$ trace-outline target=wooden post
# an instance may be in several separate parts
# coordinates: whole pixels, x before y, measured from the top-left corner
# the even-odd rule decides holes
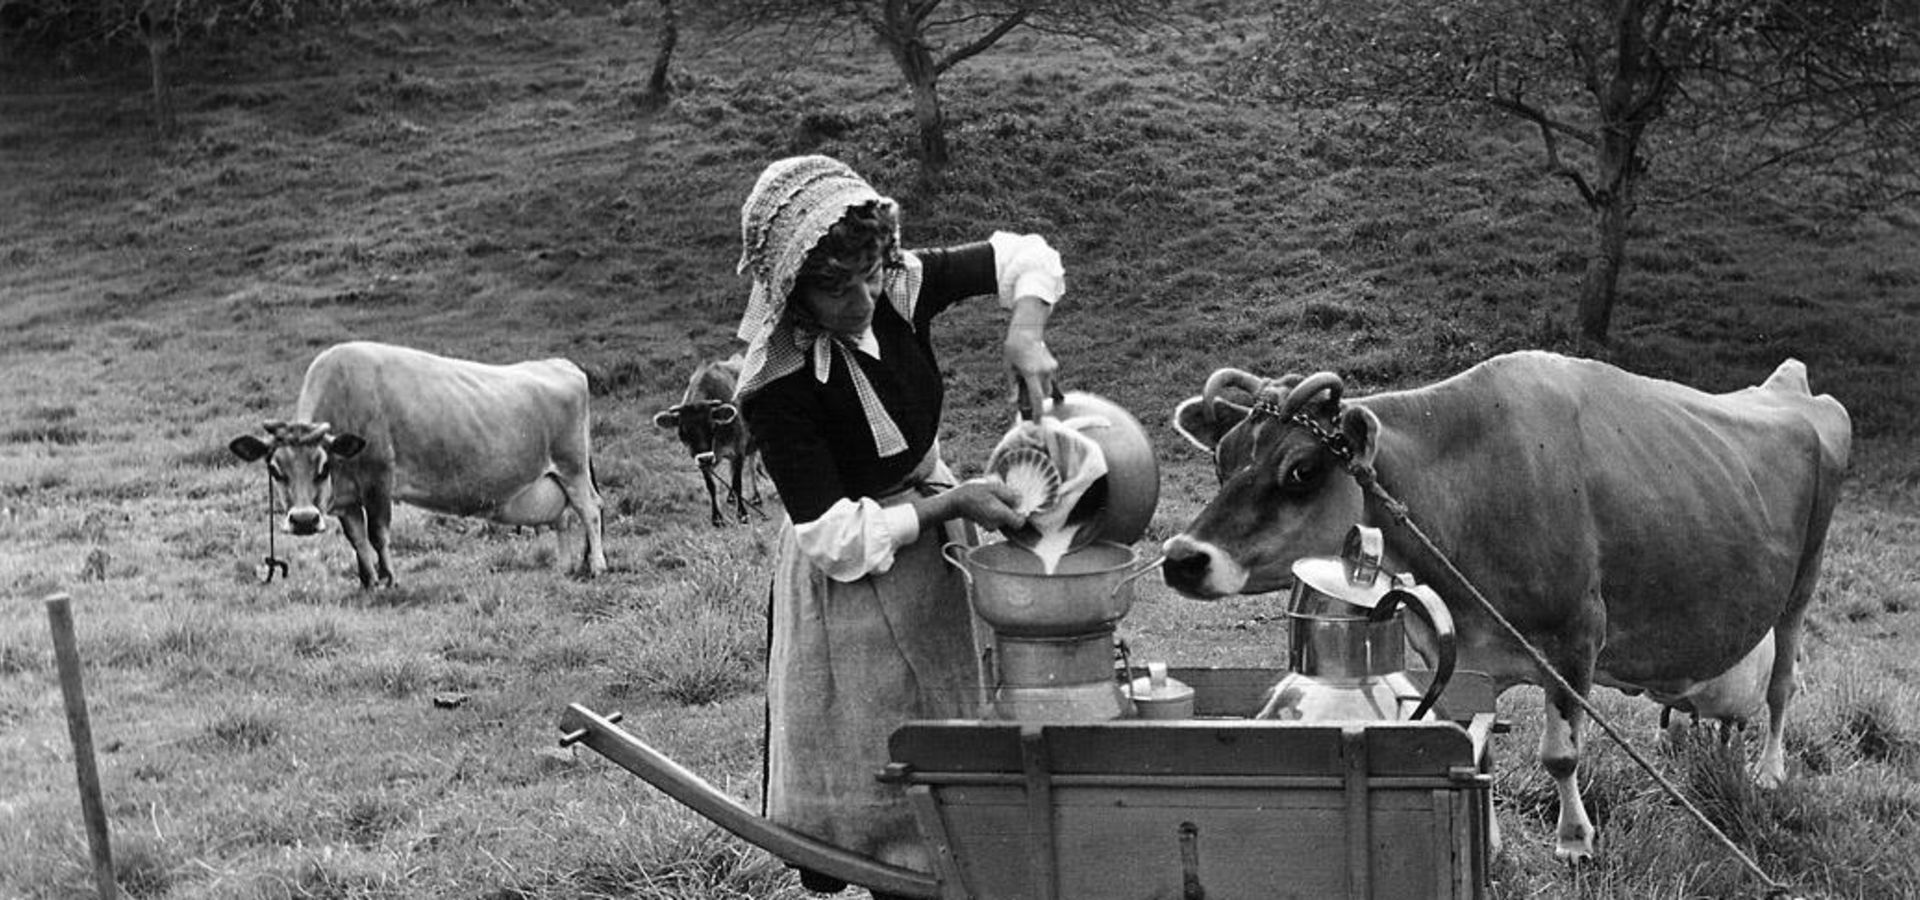
[[[117,892],[109,841],[109,829],[101,794],[88,714],[83,690],[81,665],[77,651],[69,595],[57,592],[45,599],[48,612],[68,721],[71,741],[74,745],[75,763],[97,892],[100,900],[115,900]]]

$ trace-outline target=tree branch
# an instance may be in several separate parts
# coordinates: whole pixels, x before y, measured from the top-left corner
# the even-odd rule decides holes
[[[1591,147],[1596,144],[1596,137],[1589,132],[1571,126],[1550,117],[1542,110],[1516,99],[1489,95],[1482,101],[1490,106],[1531,122],[1539,129],[1548,161],[1547,172],[1569,179],[1589,208],[1595,207],[1599,200],[1583,175],[1577,169],[1561,162],[1558,147],[1558,134],[1565,134]]]
[[[1023,9],[1013,13],[996,25],[990,30],[973,41],[952,51],[936,63],[934,69],[936,75],[943,74],[954,65],[987,49],[1007,34],[1022,24],[1029,17],[1030,11]]]
[[[1599,138],[1593,132],[1573,126],[1551,117],[1536,107],[1516,99],[1491,95],[1480,98],[1487,105],[1534,123],[1545,132],[1558,132],[1589,146],[1596,146]]]

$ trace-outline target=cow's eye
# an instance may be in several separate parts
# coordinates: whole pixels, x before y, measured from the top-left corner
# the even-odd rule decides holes
[[[280,466],[275,462],[271,460],[266,464],[271,478],[280,482],[286,482],[287,478]]]
[[[1291,491],[1304,489],[1316,480],[1319,473],[1319,467],[1311,461],[1303,461],[1287,468],[1284,472],[1281,480],[1283,489]]]

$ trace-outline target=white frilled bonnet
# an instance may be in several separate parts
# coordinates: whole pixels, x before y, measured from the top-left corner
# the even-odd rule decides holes
[[[857,352],[845,338],[815,329],[797,328],[784,312],[806,255],[850,209],[875,202],[897,209],[894,201],[881,195],[846,164],[825,155],[784,158],[765,168],[741,209],[742,252],[737,271],[752,278],[751,296],[736,335],[749,344],[735,399],[740,404],[762,387],[812,362],[814,378],[823,384],[829,378],[831,354],[841,353],[864,407],[879,456],[892,456],[907,450],[906,442],[851,354]],[[898,261],[887,261],[882,291],[908,323],[922,274],[918,259],[903,253]]]

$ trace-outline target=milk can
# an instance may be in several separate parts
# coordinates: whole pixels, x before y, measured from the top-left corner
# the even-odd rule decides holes
[[[1405,577],[1381,571],[1382,536],[1378,529],[1356,525],[1348,534],[1341,558],[1315,557],[1299,559],[1292,567],[1294,581],[1288,602],[1289,674],[1273,687],[1255,718],[1308,719],[1412,720],[1428,715],[1452,674],[1457,649],[1452,616],[1436,592]],[[1405,626],[1401,611],[1411,609],[1432,630],[1437,650],[1432,681],[1423,693],[1405,672]]]

